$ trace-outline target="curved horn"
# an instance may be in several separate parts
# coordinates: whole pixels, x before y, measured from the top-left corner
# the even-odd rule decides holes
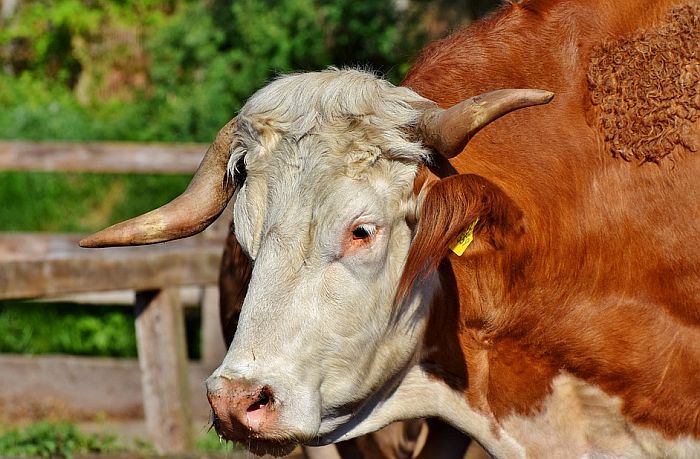
[[[554,94],[548,91],[533,89],[503,89],[482,94],[463,101],[448,109],[436,108],[429,109],[424,113],[419,126],[419,130],[425,144],[433,148],[447,158],[451,158],[459,154],[473,135],[489,123],[502,116],[517,109],[535,105],[546,104],[553,98]]]
[[[159,208],[142,215],[109,227],[80,241],[80,247],[99,247],[122,246],[152,244],[187,237],[201,232],[221,214],[234,192],[234,184],[226,178],[231,145],[235,128],[235,117],[223,127],[208,150],[186,190],[178,197]]]

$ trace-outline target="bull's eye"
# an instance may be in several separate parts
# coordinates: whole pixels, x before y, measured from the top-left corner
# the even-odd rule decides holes
[[[234,167],[233,174],[233,178],[235,187],[240,188],[243,184],[247,176],[247,171],[244,159],[245,159],[245,156],[241,156],[236,163]]]
[[[370,237],[375,233],[376,229],[375,225],[369,224],[361,224],[356,227],[352,232],[353,240],[364,240]]]

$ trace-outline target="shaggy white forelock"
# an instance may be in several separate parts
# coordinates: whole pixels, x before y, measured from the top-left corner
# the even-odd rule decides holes
[[[281,139],[296,141],[309,134],[321,134],[328,139],[337,133],[339,137],[355,129],[363,137],[356,140],[368,142],[368,146],[379,147],[384,157],[418,164],[427,161],[430,153],[412,133],[422,114],[422,109],[435,104],[407,88],[395,86],[368,72],[352,69],[341,70],[333,68],[320,72],[294,74],[282,76],[261,89],[251,97],[241,110],[237,118],[238,131],[229,163],[229,172],[233,174],[235,165],[242,155],[256,156],[267,151],[272,151]]]

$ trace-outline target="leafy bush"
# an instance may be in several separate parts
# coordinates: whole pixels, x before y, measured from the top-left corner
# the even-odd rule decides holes
[[[84,433],[76,425],[66,422],[55,422],[41,421],[21,428],[0,429],[0,457],[14,456],[19,457],[57,457],[70,459],[76,455],[104,453],[132,453],[154,455],[155,451],[151,444],[140,439],[136,439],[129,443],[122,443],[115,435],[100,433]],[[241,449],[239,444],[221,441],[213,429],[199,434],[196,440],[196,450],[204,454],[225,453]]]
[[[70,459],[76,454],[103,453],[124,451],[117,445],[115,436],[100,434],[87,434],[80,432],[75,425],[68,423],[52,423],[43,421],[28,426],[23,429],[12,429],[0,434],[0,456],[22,456],[59,457]]]
[[[121,357],[133,357],[137,355],[135,333],[133,319],[129,309],[122,307],[88,306],[69,304],[49,304],[18,302],[0,302],[0,353],[17,353],[32,354],[63,353],[67,354]]]
[[[0,138],[26,138],[38,140],[47,139],[63,139],[84,140],[96,137],[95,129],[92,125],[89,111],[78,103],[70,89],[58,83],[38,78],[30,73],[25,73],[15,78],[0,73],[0,104],[3,108],[0,112]]]
[[[0,137],[39,139],[102,139],[192,141],[210,141],[220,126],[233,116],[250,94],[281,72],[322,69],[330,65],[358,65],[375,69],[398,81],[407,68],[408,50],[418,49],[418,33],[403,33],[409,28],[406,19],[395,7],[394,2],[377,2],[373,0],[282,0],[271,2],[265,0],[160,1],[72,0],[25,0],[14,17],[0,28],[0,66],[6,70],[0,73]]]
[[[41,354],[63,354],[120,357],[136,357],[137,353],[133,313],[130,307],[104,305],[98,306],[67,303],[40,303],[16,301],[0,301],[0,353]],[[201,352],[201,313],[199,309],[185,309],[185,322],[188,357],[192,359],[199,359]]]

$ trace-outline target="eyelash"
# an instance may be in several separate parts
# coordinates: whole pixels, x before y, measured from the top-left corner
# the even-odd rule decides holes
[[[373,236],[376,232],[376,226],[369,224],[361,224],[356,227],[352,232],[353,240],[365,240]]]

